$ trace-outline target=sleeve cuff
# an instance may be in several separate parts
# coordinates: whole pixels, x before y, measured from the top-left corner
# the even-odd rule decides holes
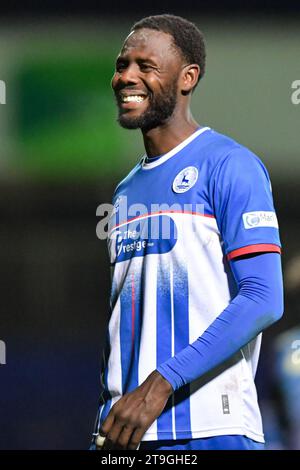
[[[281,249],[278,245],[274,244],[252,244],[254,245],[250,245],[234,250],[227,254],[227,259],[230,260],[240,256],[257,253],[264,252],[275,252],[281,254]]]
[[[174,371],[171,371],[169,367],[164,364],[163,364],[156,368],[156,369],[171,385],[174,391],[175,391],[183,385],[183,382],[178,374],[174,373]]]

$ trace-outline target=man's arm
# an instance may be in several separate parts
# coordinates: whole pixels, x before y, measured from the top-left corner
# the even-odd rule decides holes
[[[203,375],[225,361],[267,327],[281,318],[283,311],[283,287],[280,255],[276,253],[266,253],[250,257],[232,260],[230,264],[239,289],[238,294],[198,339],[177,354],[161,365],[157,369],[171,384],[175,391],[183,385],[192,381]]]
[[[123,396],[112,408],[100,430],[100,434],[106,437],[105,449],[136,449],[145,432],[162,412],[169,398],[173,391],[205,374],[228,359],[264,329],[279,319],[283,312],[283,293],[282,276],[280,255],[276,253],[265,253],[255,256],[236,259],[230,262],[232,270],[239,289],[238,294],[198,339],[161,365],[138,387],[133,391]]]

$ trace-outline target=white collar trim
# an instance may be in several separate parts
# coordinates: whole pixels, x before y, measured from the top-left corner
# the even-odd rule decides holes
[[[142,159],[141,164],[142,169],[146,170],[151,169],[163,163],[183,149],[185,147],[197,137],[204,132],[211,129],[209,128],[211,127],[204,127],[199,129],[192,134],[187,138],[175,147],[168,152],[163,156],[153,162],[148,162],[150,163],[145,162],[147,155],[144,155]]]

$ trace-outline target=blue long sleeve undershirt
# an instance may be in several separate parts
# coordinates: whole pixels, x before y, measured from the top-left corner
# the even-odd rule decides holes
[[[254,256],[230,261],[231,268],[238,287],[238,294],[197,340],[190,344],[174,356],[160,365],[156,370],[169,381],[175,391],[182,386],[202,376],[224,362],[271,324],[280,319],[283,313],[283,292],[281,262],[280,255],[276,253],[265,253]]]

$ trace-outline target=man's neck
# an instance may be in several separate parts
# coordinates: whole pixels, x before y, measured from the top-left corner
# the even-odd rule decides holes
[[[147,156],[149,157],[153,157],[165,154],[177,146],[191,135],[201,126],[190,116],[190,119],[171,121],[147,132],[143,133],[144,144]]]

